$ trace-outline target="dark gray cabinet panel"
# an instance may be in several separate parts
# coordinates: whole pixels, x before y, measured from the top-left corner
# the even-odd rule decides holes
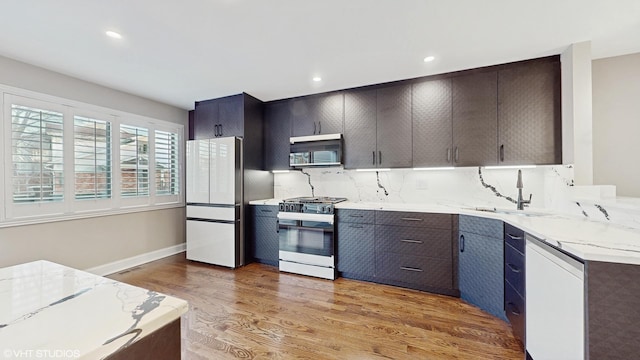
[[[232,136],[243,137],[244,135],[244,117],[243,94],[237,95],[221,99],[218,106],[218,123],[219,127],[218,130],[219,136],[224,137]]]
[[[377,167],[388,168],[412,167],[412,145],[410,140],[412,136],[411,107],[411,85],[402,84],[377,89]]]
[[[192,138],[196,140],[203,139],[207,139],[215,137],[215,134],[217,129],[219,110],[218,112],[219,105],[217,101],[209,100],[207,101],[196,102],[194,113],[193,134]]]
[[[376,167],[376,104],[377,94],[375,89],[369,90],[348,91],[344,94],[345,110],[344,133],[344,167],[347,169]]]
[[[411,255],[435,258],[450,259],[452,255],[451,238],[451,230],[387,225],[376,225],[376,232],[378,239],[376,246],[377,251],[381,253],[390,252],[401,254]]]
[[[374,279],[376,273],[375,266],[375,240],[374,225],[361,223],[338,222],[336,239],[337,243],[337,269],[344,277],[370,281]]]
[[[413,128],[412,132],[413,146],[413,167],[446,166],[452,166],[453,159],[452,134],[451,79],[439,79],[414,84],[412,90],[412,120]]]
[[[454,262],[453,247],[452,215],[409,212],[381,211],[376,211],[375,239],[376,249],[376,281],[389,284],[454,295],[458,295],[455,286],[453,266]]]
[[[485,228],[493,228],[495,223],[501,223],[499,220],[485,219],[469,216],[459,215],[459,222],[459,285],[461,298],[477,306],[491,314],[507,321],[503,310],[504,302],[504,281],[503,268],[504,264],[502,230],[490,237],[477,233],[486,233]],[[475,231],[472,225],[487,221],[487,226],[480,226]],[[496,228],[501,229],[501,226]]]
[[[290,137],[290,119],[289,104],[286,102],[273,102],[265,104],[264,110],[265,126],[265,136],[266,140],[265,147],[265,166],[267,170],[284,170],[289,169]]]
[[[377,277],[381,279],[395,281],[405,284],[411,284],[433,288],[446,289],[451,289],[453,286],[451,273],[452,265],[451,259],[441,259],[429,258],[428,261],[425,257],[409,255],[403,255],[392,253],[381,253],[377,255]]]
[[[498,71],[498,94],[499,162],[506,165],[531,164],[558,164],[562,162],[561,139],[560,64],[559,59],[552,60],[544,59],[544,61],[529,62],[512,66]]]
[[[397,225],[401,226],[422,227],[427,227],[439,229],[452,229],[452,216],[449,214],[438,214],[432,213],[412,212],[390,211],[376,211],[376,224]]]
[[[277,230],[277,206],[257,205],[251,205],[251,224],[249,237],[251,252],[254,260],[258,262],[274,266],[278,266],[279,254],[279,240]]]
[[[453,154],[454,162],[456,166],[496,165],[498,158],[497,133],[497,71],[489,71],[460,76],[452,78],[452,104],[453,138],[454,149]]]
[[[319,95],[297,98],[289,100],[289,105],[291,114],[292,128],[291,130],[292,136],[300,136],[324,134],[339,133],[343,133],[344,105],[343,93],[330,93]]]
[[[586,295],[587,327],[587,359],[632,359],[637,358],[640,351],[640,311],[638,307],[640,300],[640,265],[635,265],[588,261],[585,268]]]

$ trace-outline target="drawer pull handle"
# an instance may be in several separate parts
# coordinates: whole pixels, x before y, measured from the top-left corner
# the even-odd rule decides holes
[[[519,268],[512,264],[511,263],[507,263],[507,265],[512,271],[516,273],[520,273],[521,270]]]
[[[507,236],[513,240],[521,240],[524,238],[521,236],[517,236],[507,233]]]
[[[419,218],[414,218],[405,217],[401,218],[401,220],[408,221],[423,221],[423,219]]]
[[[516,306],[513,302],[507,302],[507,304],[511,309],[510,311],[513,315],[520,316],[521,314],[518,310]]]
[[[399,241],[409,243],[422,244],[423,242],[424,241],[416,240],[406,239],[402,239]]]
[[[270,210],[261,209],[261,212],[266,212],[270,213],[274,211]]]
[[[400,269],[403,270],[417,272],[423,272],[423,270],[418,268],[406,267],[401,266]]]
[[[348,227],[353,228],[361,229],[365,227],[361,225],[351,225]]]
[[[352,217],[363,218],[363,215],[351,214],[351,215],[348,216]]]

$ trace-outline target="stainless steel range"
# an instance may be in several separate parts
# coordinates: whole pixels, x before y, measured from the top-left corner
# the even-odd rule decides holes
[[[336,276],[335,266],[334,231],[334,204],[347,200],[346,198],[324,197],[301,197],[283,200],[279,205],[278,221],[279,237],[279,270],[283,271],[334,280]]]

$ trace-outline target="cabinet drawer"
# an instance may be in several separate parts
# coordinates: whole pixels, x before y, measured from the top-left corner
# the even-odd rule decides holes
[[[337,222],[359,223],[364,223],[373,224],[375,221],[375,211],[371,210],[344,209],[336,209]]]
[[[504,307],[506,316],[511,324],[514,334],[520,341],[524,343],[525,333],[525,300],[509,284],[505,284],[505,302]]]
[[[394,253],[445,259],[451,259],[452,255],[452,237],[451,230],[425,228],[396,226],[388,225],[376,225],[376,250],[380,253],[385,253],[390,252]]]
[[[396,254],[392,253],[384,253],[377,256],[376,269],[376,276],[380,278],[390,280],[432,287],[451,289],[453,283],[452,260],[428,258],[417,256]]]
[[[405,226],[416,227],[427,227],[441,229],[452,229],[452,215],[446,214],[439,214],[415,212],[378,211],[376,213],[376,224]]]
[[[505,244],[505,267],[504,265],[505,280],[522,296],[524,296],[524,285],[525,273],[524,256],[508,244]]]
[[[278,206],[276,205],[252,205],[251,207],[253,214],[251,215],[255,216],[266,217],[271,217],[276,218],[277,216],[278,210]]]
[[[522,254],[524,254],[525,243],[524,236],[524,231],[509,224],[505,223],[504,230],[504,242],[512,246]]]
[[[466,215],[459,215],[459,228],[461,232],[468,232],[494,238],[502,239],[503,235],[503,223],[501,220],[491,219]]]

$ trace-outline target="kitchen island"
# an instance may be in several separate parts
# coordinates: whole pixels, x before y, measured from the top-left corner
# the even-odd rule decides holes
[[[188,303],[183,300],[95,275],[47,261],[41,260],[0,269],[0,350],[4,359],[21,358],[142,359],[150,358],[180,359],[180,318],[188,309]]]

